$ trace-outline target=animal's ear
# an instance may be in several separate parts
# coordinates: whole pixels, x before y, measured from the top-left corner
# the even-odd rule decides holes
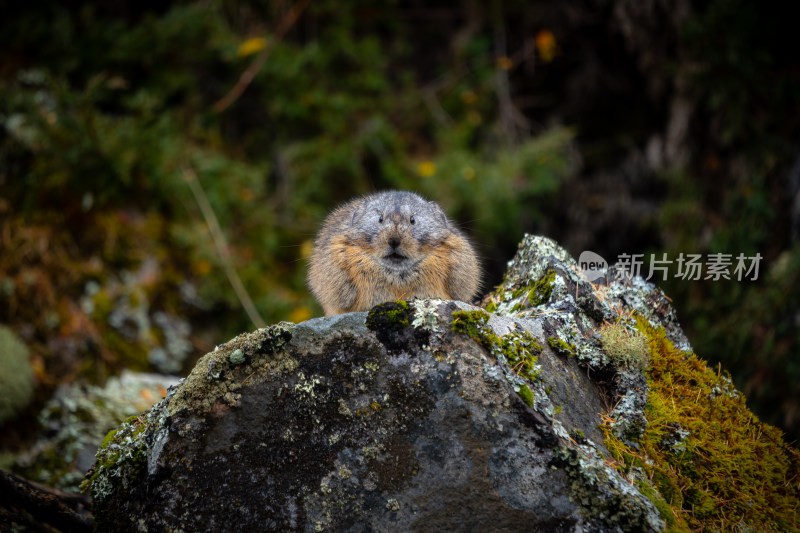
[[[350,221],[350,225],[352,226],[356,225],[357,220],[363,215],[365,208],[365,202],[361,202],[360,204],[355,207],[352,211],[352,215]]]
[[[445,214],[439,205],[434,201],[429,201],[428,204],[431,210],[434,215],[443,225],[447,226],[447,219]]]

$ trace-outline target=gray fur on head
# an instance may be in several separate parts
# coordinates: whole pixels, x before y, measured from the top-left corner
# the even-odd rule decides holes
[[[436,202],[429,201],[417,194],[405,191],[386,191],[363,197],[364,201],[358,208],[354,210],[351,222],[351,229],[362,236],[372,240],[380,233],[393,225],[400,231],[408,232],[421,243],[435,242],[446,237],[452,230],[445,214]]]

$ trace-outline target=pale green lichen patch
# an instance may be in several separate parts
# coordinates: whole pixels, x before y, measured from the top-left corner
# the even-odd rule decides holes
[[[637,440],[648,425],[645,409],[649,389],[645,377],[639,370],[623,369],[618,369],[614,378],[616,385],[616,394],[615,405],[604,422],[614,435],[628,444]]]
[[[548,338],[548,343],[559,355],[574,356],[581,365],[597,369],[605,368],[609,365],[610,359],[600,347],[599,343],[594,339],[593,330],[591,326],[582,322],[581,315],[570,312],[560,313],[561,314],[546,317],[546,322],[554,334],[551,342]]]
[[[647,339],[634,328],[630,328],[620,321],[615,323],[602,325],[598,331],[603,349],[614,365],[641,371],[645,371],[649,364],[649,348]]]
[[[298,382],[295,384],[294,389],[295,393],[298,393],[300,397],[304,397],[307,399],[312,399],[315,397],[314,388],[322,382],[321,376],[311,376],[307,379],[303,372],[298,373]]]
[[[237,348],[229,355],[229,360],[231,364],[236,365],[244,363],[246,359],[245,358],[243,350],[241,348]]]
[[[635,531],[663,531],[664,524],[655,505],[637,490],[635,486],[620,476],[618,472],[607,464],[602,456],[587,446],[580,446],[576,448],[561,446],[554,453],[554,464],[565,469],[570,479],[573,500],[579,504],[584,515],[590,522],[602,524],[604,530]]]
[[[412,326],[415,328],[426,328],[432,330],[436,330],[439,318],[438,309],[445,300],[435,299],[418,299],[413,301],[413,306],[415,311]]]
[[[564,265],[569,269],[577,271],[577,264],[567,251],[551,239],[545,237],[526,234],[520,244],[515,258],[510,262],[506,277],[507,282],[512,282],[523,279],[540,279],[549,267],[549,263],[553,259]]]

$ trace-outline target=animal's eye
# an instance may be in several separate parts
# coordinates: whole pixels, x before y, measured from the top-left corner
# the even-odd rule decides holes
[[[383,214],[379,215],[379,223],[383,223],[384,219],[383,215],[381,215]]]
[[[412,215],[410,218],[410,222],[412,225],[415,224],[415,217]]]

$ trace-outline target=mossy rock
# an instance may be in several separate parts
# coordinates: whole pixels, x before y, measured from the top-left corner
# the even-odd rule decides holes
[[[652,326],[640,317],[636,328],[649,342],[651,367],[647,373],[649,393],[646,409],[649,424],[634,447],[625,444],[606,430],[606,444],[625,470],[641,469],[659,494],[652,498],[672,531],[732,531],[744,524],[766,531],[797,531],[800,526],[797,510],[800,503],[800,451],[785,443],[780,430],[763,423],[747,408],[744,396],[733,387],[730,377],[719,369],[715,371],[693,353],[676,349],[663,330]]]
[[[19,337],[8,326],[0,326],[0,424],[7,422],[19,414],[28,404],[32,398],[34,387],[34,375],[29,359],[29,352],[27,347]]]

